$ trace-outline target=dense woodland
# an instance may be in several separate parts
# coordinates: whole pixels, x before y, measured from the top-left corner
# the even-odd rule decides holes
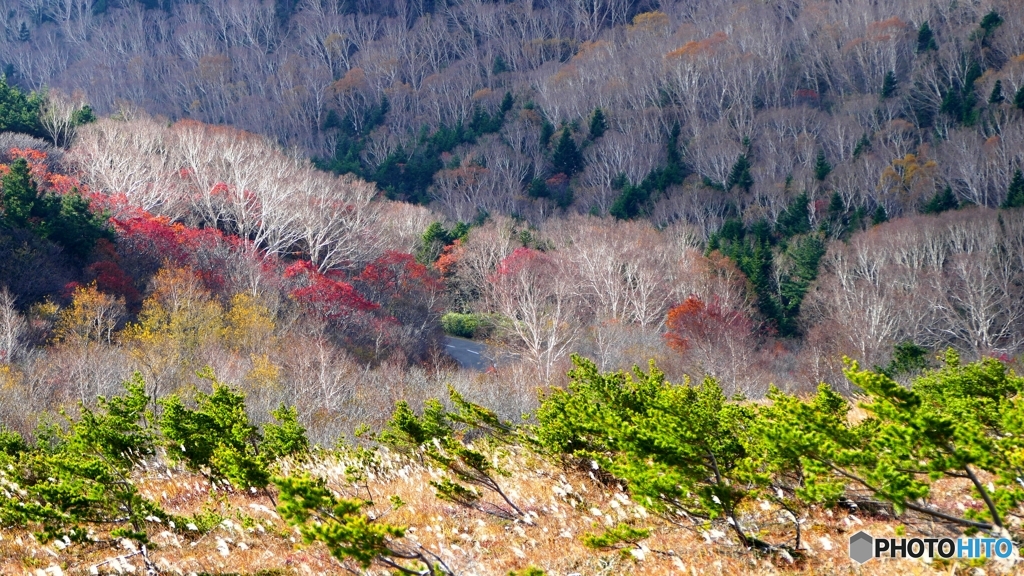
[[[294,455],[347,440],[420,463],[442,501],[531,526],[533,521],[495,481],[507,447],[522,473],[534,456],[599,482],[616,482],[668,524],[692,520],[749,550],[800,555],[800,527],[785,545],[742,527],[752,501],[792,514],[868,497],[892,503],[891,513],[930,514],[928,471],[974,488],[977,504],[947,527],[1017,532],[1020,495],[1015,485],[1021,356],[1024,347],[1024,10],[1010,2],[812,2],[579,0],[574,2],[12,0],[3,5],[0,43],[0,462],[20,462],[14,485],[33,484],[52,469],[66,470],[74,487],[37,484],[42,509],[0,508],[0,525],[30,525],[53,538],[72,525],[106,523],[105,516],[56,517],[54,494],[90,488],[74,479],[96,462],[67,465],[61,450],[96,449],[106,475],[132,475],[159,453],[167,468],[286,501],[300,491],[355,522],[362,504],[335,502],[311,479],[286,474]],[[338,559],[432,567],[439,556],[382,545],[401,536],[385,526],[365,559],[306,525],[309,540],[323,540]],[[245,417],[202,462],[166,456],[204,418],[221,421]],[[495,364],[484,372],[460,368],[444,351],[446,334],[486,342]],[[132,501],[130,538],[142,543],[157,501],[128,491],[96,502]],[[608,532],[593,548],[627,550],[646,538],[633,520]],[[145,449],[111,465],[112,435],[97,440],[90,427],[109,425]],[[893,461],[860,458],[871,450],[935,460],[938,469],[893,470]],[[378,464],[360,448],[345,448],[353,491]],[[668,453],[651,453],[643,438],[605,433],[620,427],[668,436]],[[705,455],[728,458],[730,468],[709,484]],[[311,512],[292,502],[280,510],[288,522],[302,526]],[[669,482],[644,477],[636,462],[654,463]],[[921,435],[911,449],[877,432]],[[949,453],[948,434],[967,444]],[[923,432],[907,422],[942,422]],[[867,409],[843,399],[868,395]],[[650,372],[618,373],[651,362]],[[495,443],[476,453],[473,438]]]

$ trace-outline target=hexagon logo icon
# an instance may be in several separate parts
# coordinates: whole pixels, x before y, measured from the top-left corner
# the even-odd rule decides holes
[[[872,536],[864,531],[859,531],[850,537],[849,546],[849,555],[851,559],[860,564],[863,564],[874,557],[874,553],[873,549],[874,545]]]

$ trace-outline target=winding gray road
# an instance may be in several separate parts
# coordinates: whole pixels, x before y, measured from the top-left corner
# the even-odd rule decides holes
[[[493,361],[490,357],[486,345],[467,339],[449,336],[445,336],[445,343],[446,350],[458,363],[461,367],[483,371],[493,366]]]

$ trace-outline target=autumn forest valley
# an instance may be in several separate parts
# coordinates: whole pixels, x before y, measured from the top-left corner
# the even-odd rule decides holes
[[[1024,4],[1003,0],[0,0],[0,574],[119,574],[246,575],[369,574],[560,576],[611,574],[1024,574],[1024,199]],[[848,538],[860,529],[879,537],[992,537],[1013,542],[1010,558],[850,560]]]

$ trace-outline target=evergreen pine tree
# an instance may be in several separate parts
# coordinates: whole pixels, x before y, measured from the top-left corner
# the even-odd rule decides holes
[[[501,74],[510,70],[504,59],[500,54],[494,58],[492,68],[492,74],[497,75]]]
[[[9,85],[4,74],[0,74],[0,131],[20,132],[47,139],[48,135],[42,127],[39,117],[43,99],[39,93],[32,93],[27,96],[15,87]]]
[[[1019,109],[1024,110],[1024,85],[1022,85],[1017,91],[1014,98],[1014,105]]]
[[[502,115],[510,111],[514,103],[514,99],[510,91],[506,91],[500,105],[500,111]]]
[[[590,120],[589,129],[590,137],[593,141],[601,137],[605,132],[607,128],[607,124],[605,116],[603,112],[600,108],[595,108]]]
[[[997,105],[1002,103],[1006,100],[1003,91],[1002,84],[1001,80],[997,80],[995,84],[988,100],[988,103]]]
[[[984,32],[984,39],[990,36],[993,31],[1003,23],[1003,18],[994,9],[984,16],[979,25]]]
[[[830,197],[828,208],[828,214],[830,218],[842,216],[845,211],[845,208],[841,196],[838,191],[834,191]]]
[[[922,212],[926,214],[938,214],[950,210],[954,210],[959,208],[959,203],[951,187],[947,185],[942,191],[937,192],[923,208]]]
[[[534,178],[528,187],[528,195],[533,198],[549,197],[549,191],[544,180],[540,178]]]
[[[554,133],[554,127],[551,123],[546,120],[543,120],[541,125],[540,142],[541,146],[546,148],[549,144],[551,138]]]
[[[881,90],[881,98],[886,99],[895,95],[898,87],[898,82],[894,72],[889,70],[886,74],[883,80],[883,84]]]
[[[726,189],[731,189],[735,186],[747,191],[753,186],[753,179],[750,173],[750,164],[746,154],[741,154],[733,166],[726,182]]]
[[[887,221],[888,217],[887,213],[885,209],[882,205],[878,205],[872,216],[872,224],[875,225],[881,224]]]
[[[854,159],[858,157],[865,151],[871,149],[871,142],[866,132],[857,143],[853,152]]]
[[[828,161],[823,150],[818,153],[816,160],[814,171],[816,179],[823,182],[828,175],[829,175],[832,170],[832,166]]]
[[[96,121],[97,119],[90,105],[86,105],[72,113],[72,123],[76,126],[80,126],[91,123]]]
[[[923,22],[918,31],[917,40],[917,52],[922,53],[929,50],[937,50],[937,45],[934,36],[927,21]]]
[[[846,207],[839,192],[833,191],[830,197],[826,216],[819,228],[823,232],[834,237],[840,237],[846,233],[846,227],[848,223],[847,212]]]
[[[9,172],[0,181],[0,188],[2,188],[3,214],[4,219],[10,224],[17,227],[26,227],[39,199],[39,193],[36,183],[31,177],[27,161],[23,158],[18,158],[10,166]]]
[[[24,42],[29,42],[31,38],[30,31],[26,24],[23,20],[19,29],[18,34],[19,41]]]
[[[1008,194],[1006,199],[1003,204],[1003,208],[1013,208],[1024,207],[1024,175],[1019,168],[1015,172],[1008,190]]]
[[[563,173],[570,177],[582,169],[583,165],[583,160],[582,155],[575,142],[571,137],[569,133],[569,128],[564,128],[557,144],[552,157],[553,167],[556,173]]]
[[[940,105],[940,111],[945,113],[956,119],[960,119],[962,115],[963,104],[960,92],[956,87],[951,87],[944,95]]]
[[[782,237],[787,238],[799,234],[803,234],[810,231],[810,199],[805,191],[792,200],[784,211],[779,214],[776,223],[776,232]]]

